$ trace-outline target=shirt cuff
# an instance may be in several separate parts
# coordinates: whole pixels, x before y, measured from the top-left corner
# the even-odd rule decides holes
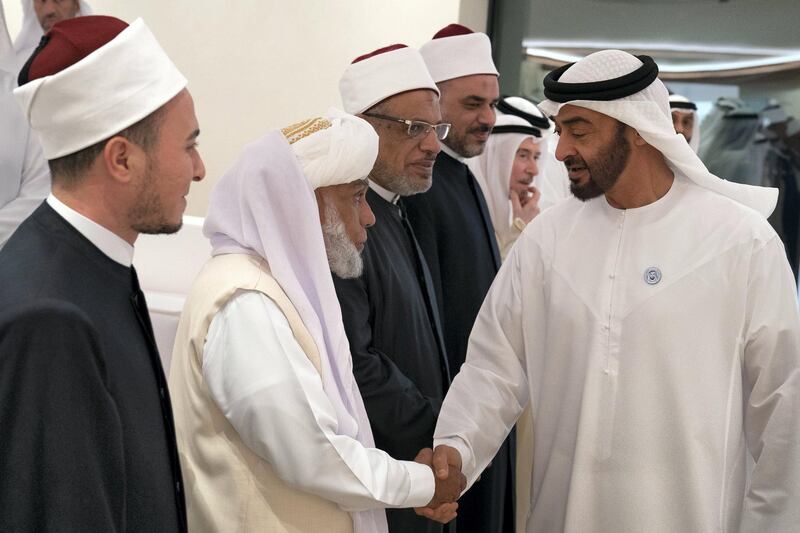
[[[473,457],[469,449],[460,438],[446,438],[438,439],[434,438],[434,449],[440,445],[446,445],[456,449],[460,453],[462,462],[462,472],[469,480],[470,476],[470,473],[474,471],[475,467]]]
[[[400,507],[404,508],[411,507],[415,508],[420,507],[425,507],[433,499],[435,491],[435,480],[432,468],[426,465],[410,461],[401,461],[407,469],[410,479],[410,489],[407,498]]]

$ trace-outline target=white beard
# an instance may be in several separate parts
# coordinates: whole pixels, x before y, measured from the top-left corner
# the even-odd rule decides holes
[[[344,224],[336,208],[326,201],[324,207],[325,213],[322,229],[325,247],[330,270],[339,277],[343,279],[359,278],[363,271],[363,261],[360,253],[347,234]]]

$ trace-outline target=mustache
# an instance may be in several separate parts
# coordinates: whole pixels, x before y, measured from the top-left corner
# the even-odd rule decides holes
[[[468,129],[468,133],[487,133],[491,132],[492,128],[492,127],[485,125],[481,125],[477,127],[469,130]]]
[[[581,157],[577,156],[569,156],[564,159],[563,163],[567,168],[574,167],[584,167],[588,168],[585,162]]]

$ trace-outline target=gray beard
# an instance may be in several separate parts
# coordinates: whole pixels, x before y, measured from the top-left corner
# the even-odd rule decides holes
[[[360,253],[347,234],[345,227],[338,212],[334,206],[325,201],[325,219],[322,225],[323,236],[329,267],[332,272],[342,279],[350,279],[360,277],[363,271],[363,260]]]
[[[381,162],[377,160],[369,176],[371,180],[388,190],[402,197],[411,196],[416,194],[423,193],[430,189],[432,183],[431,178],[425,183],[418,184],[414,183],[404,175],[395,175],[388,171],[385,165]]]

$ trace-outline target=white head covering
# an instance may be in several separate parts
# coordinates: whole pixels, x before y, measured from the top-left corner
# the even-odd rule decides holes
[[[53,75],[35,79],[13,91],[32,128],[39,134],[46,159],[50,160],[74,153],[110,137],[154,112],[179,93],[187,84],[186,78],[179,72],[141,19],[137,19],[109,42],[76,63]]]
[[[378,137],[373,127],[361,118],[331,108],[324,116],[300,122],[282,129],[292,148],[305,175],[309,180],[313,189],[346,183],[365,178],[372,169],[378,154]]]
[[[485,33],[472,32],[469,28],[456,24],[451,24],[441,30],[429,41],[420,47],[420,52],[434,81],[437,83],[464,76],[484,74],[499,76],[492,57],[491,41]]]
[[[576,99],[565,102],[571,105],[587,108],[614,118],[634,128],[644,140],[663,154],[670,167],[685,175],[696,184],[735,200],[754,209],[767,216],[774,210],[779,192],[775,189],[748,186],[723,180],[710,173],[682,136],[675,132],[671,119],[667,89],[657,77],[650,85],[632,95],[606,101]],[[568,67],[561,76],[559,82],[567,84],[595,83],[618,78],[636,71],[643,66],[643,61],[628,53],[618,50],[605,50],[591,54]],[[541,109],[550,115],[556,115],[563,103],[546,100],[540,104]]]
[[[800,120],[793,117],[790,117],[787,123],[787,129],[786,133],[787,137],[792,137],[800,134]]]
[[[14,42],[14,50],[17,60],[16,70],[18,71],[31,55],[39,43],[43,35],[43,31],[35,12],[33,5],[34,0],[21,0],[23,15],[22,27],[17,37]],[[85,16],[93,13],[91,8],[88,3],[83,0],[79,0],[79,10],[77,16]]]
[[[555,158],[555,149],[558,140],[553,138],[555,131],[555,122],[549,121],[548,129],[539,129],[543,137],[534,139],[538,144],[541,150],[538,166],[539,173],[534,179],[533,185],[539,189],[540,195],[538,206],[541,211],[545,210],[571,195],[568,174],[566,166]],[[535,116],[545,117],[544,113],[532,102],[520,97],[508,97],[503,99],[515,107]],[[498,117],[503,113],[498,111]]]
[[[724,176],[734,182],[755,185],[762,185],[764,159],[765,153],[756,145],[759,138],[760,120],[757,111],[744,107],[726,111],[715,130],[714,135],[704,146],[702,158],[707,168],[712,172]],[[766,150],[767,143],[761,143]]]
[[[326,185],[344,184],[367,176],[377,156],[378,138],[372,127],[361,119],[330,111],[324,117],[287,128],[285,132],[273,131],[247,146],[229,171],[222,176],[212,191],[203,230],[213,246],[212,254],[245,253],[259,256],[266,260],[274,277],[295,307],[314,340],[320,355],[323,387],[337,414],[338,433],[356,438],[366,447],[375,446],[362,398],[352,371],[352,360],[339,306],[327,260],[313,184],[325,181]],[[304,176],[293,147],[302,141],[299,152],[320,154],[321,163],[312,167],[318,170],[331,166],[338,169],[336,176]],[[383,510],[352,513],[356,532],[387,531],[386,520]],[[370,474],[356,471],[357,476]]]
[[[498,242],[502,248],[513,239],[514,232],[512,228],[513,218],[512,206],[509,198],[510,190],[510,177],[516,153],[522,142],[529,138],[538,143],[543,139],[530,134],[513,132],[505,133],[493,133],[489,137],[484,150],[480,155],[466,160],[468,166],[474,175],[484,193],[493,227],[497,236]],[[503,114],[498,111],[495,127],[514,126],[531,127],[530,123],[524,119],[513,115]],[[542,151],[546,149],[545,145],[541,145]]]
[[[345,112],[355,114],[362,113],[387,98],[410,90],[427,89],[435,91],[438,96],[439,91],[430,75],[419,51],[404,45],[393,45],[358,58],[348,66],[339,82],[340,92]]]
[[[744,102],[736,98],[720,97],[715,103],[714,107],[704,118],[701,124],[700,129],[702,138],[697,151],[701,159],[705,160],[703,155],[712,141],[716,136],[726,113],[733,109],[744,107]]]
[[[691,135],[690,147],[697,153],[699,148],[700,140],[700,123],[696,108],[693,109],[673,106],[673,104],[695,104],[684,96],[676,94],[671,94],[669,98],[671,113],[676,113],[690,114],[694,115],[693,125]]]

